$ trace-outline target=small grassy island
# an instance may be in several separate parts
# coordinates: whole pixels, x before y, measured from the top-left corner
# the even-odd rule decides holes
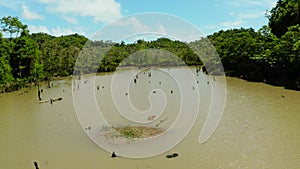
[[[103,127],[100,131],[101,135],[103,135],[108,142],[112,144],[125,144],[135,142],[149,138],[151,138],[157,136],[162,133],[165,132],[165,129],[159,127],[155,127],[138,125],[139,126],[133,125],[123,125],[125,126],[111,127],[112,126],[107,127]]]
[[[147,138],[155,136],[160,134],[165,131],[164,130],[160,128],[155,127],[137,126],[126,126],[122,127],[119,127],[113,128],[117,131],[123,136],[130,139],[139,138]]]

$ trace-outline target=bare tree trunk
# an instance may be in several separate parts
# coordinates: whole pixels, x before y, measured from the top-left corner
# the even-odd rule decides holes
[[[37,162],[34,162],[35,169],[39,169],[38,164]]]
[[[39,86],[39,83],[37,83],[38,89],[38,97],[39,101],[43,100],[41,98],[41,94]]]
[[[50,81],[51,83],[50,78],[47,80],[48,84],[48,88],[52,88],[51,87]]]

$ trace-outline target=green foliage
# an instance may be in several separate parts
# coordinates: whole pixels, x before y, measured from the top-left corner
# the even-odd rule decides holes
[[[261,76],[259,71],[261,71],[257,65],[263,65],[264,61],[260,54],[264,51],[265,43],[263,35],[256,32],[252,29],[246,29],[242,28],[240,29],[233,29],[225,31],[221,31],[216,33],[208,37],[211,41],[215,47],[218,53],[221,58],[223,64],[227,75],[234,76],[239,76],[252,79],[255,76]]]
[[[48,41],[49,41],[55,38],[55,36],[52,36],[48,34],[44,33],[40,32],[42,33],[34,33],[30,35],[31,38],[39,44],[40,48],[42,48],[45,42],[46,43]]]
[[[279,37],[280,37],[285,34],[288,30],[288,27],[291,26],[295,25],[300,23],[300,1],[298,0],[279,0],[274,8],[272,8],[268,17],[269,19],[269,25],[272,31],[272,33]]]
[[[291,85],[290,82],[300,82],[300,71],[299,73],[300,67],[300,26],[298,25],[294,25],[296,26],[292,26],[288,27],[288,31],[282,36],[281,43],[280,47],[281,47],[282,54],[286,56],[284,59],[286,67],[284,74],[284,75],[289,83],[288,85]]]
[[[133,127],[128,126],[123,128],[122,128],[118,130],[122,136],[123,136],[129,139],[138,138],[140,138],[142,136],[143,132],[141,129]]]
[[[14,80],[12,75],[11,72],[11,67],[9,63],[9,59],[8,46],[5,40],[5,39],[2,38],[2,34],[0,32],[0,88],[1,88],[5,91],[6,88],[10,86],[10,85],[13,81]]]
[[[40,52],[38,48],[38,44],[28,36],[20,36],[20,37],[13,39],[12,43],[14,43],[13,47],[13,51],[10,56],[10,61],[12,68],[12,73],[14,77],[22,79],[25,78],[30,78],[31,73],[32,69],[37,61],[38,61],[40,56]]]
[[[1,31],[6,32],[10,34],[9,40],[5,39],[1,37],[1,44],[0,48],[1,52],[1,60],[0,58],[1,66],[0,71],[1,76],[0,85],[2,89],[7,90],[16,89],[22,86],[26,83],[31,82],[35,82],[44,78],[43,65],[41,62],[40,55],[41,53],[36,42],[29,36],[29,32],[26,25],[22,24],[17,17],[8,16],[1,19],[1,23],[2,27]],[[15,34],[15,38],[11,38],[13,34]]]
[[[299,14],[299,0],[280,0],[277,4],[271,11],[269,18],[269,23],[270,27],[264,26],[257,31],[251,28],[247,29],[243,28],[238,29],[222,30],[202,39],[193,42],[185,43],[164,38],[160,38],[156,40],[150,41],[139,40],[131,44],[125,44],[125,42],[117,43],[110,41],[89,41],[86,37],[76,34],[65,36],[56,37],[43,33],[36,33],[30,35],[26,25],[22,24],[17,17],[8,16],[1,19],[1,32],[10,34],[10,38],[6,39],[0,33],[0,88],[4,91],[13,88],[17,88],[28,82],[38,82],[44,80],[48,80],[54,76],[65,76],[72,75],[74,71],[74,67],[78,56],[83,58],[84,62],[77,64],[75,70],[81,70],[80,73],[103,72],[115,71],[118,66],[135,66],[139,67],[148,66],[158,66],[201,65],[205,63],[210,72],[218,74],[221,70],[223,64],[227,75],[241,77],[248,80],[259,81],[265,81],[272,84],[279,85],[298,90],[300,90],[300,37]],[[218,55],[221,59],[222,63],[217,59]],[[128,131],[128,135],[132,135],[132,131]],[[212,50],[214,47],[217,52]],[[198,56],[201,56],[201,61]]]
[[[209,36],[209,38],[214,45],[222,61],[227,75],[241,77],[248,80],[257,81],[264,81],[276,85],[281,85],[293,89],[300,90],[299,81],[300,83],[300,52],[299,48],[300,40],[300,27],[298,25],[288,27],[288,31],[280,38],[278,38],[270,32],[270,30],[267,26],[263,26],[257,33],[252,29],[233,29],[225,31],[220,31]]]
[[[98,72],[105,72],[114,71],[119,66],[134,66],[138,67],[153,66],[165,66],[192,65],[203,65],[199,58],[189,46],[185,43],[178,41],[173,41],[169,39],[165,38],[159,38],[159,39],[152,41],[137,40],[137,42],[132,44],[124,44],[124,42],[118,43],[113,45],[105,55],[102,59]],[[152,49],[159,49],[157,50],[150,50]]]
[[[21,31],[21,34],[26,36],[30,33],[29,32],[27,28],[27,25],[24,25],[20,22],[18,17],[15,17],[10,16],[6,17],[3,17],[1,20],[1,31],[4,32],[8,32],[10,34],[10,38],[12,38],[12,35],[15,34],[16,34],[15,37],[19,37],[18,36]]]
[[[84,37],[77,34],[75,34],[67,36],[55,37],[45,34],[39,33],[41,34],[36,34],[32,35],[32,37],[35,41],[39,43],[39,48],[42,53],[42,61],[45,67],[46,76],[48,77],[57,76],[65,76],[70,75],[73,73],[73,69],[75,65],[76,60],[83,46],[87,40],[88,39]]]

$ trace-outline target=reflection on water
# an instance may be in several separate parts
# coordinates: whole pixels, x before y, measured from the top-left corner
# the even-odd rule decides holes
[[[200,105],[200,113],[195,125],[190,133],[179,145],[167,152],[155,157],[143,159],[134,159],[122,158],[110,159],[110,153],[103,150],[90,140],[81,127],[73,107],[71,80],[54,81],[54,88],[49,89],[44,84],[44,90],[42,94],[43,99],[62,97],[62,101],[56,102],[52,105],[48,103],[38,103],[35,87],[26,94],[19,95],[20,91],[0,95],[0,168],[25,169],[33,167],[33,161],[38,161],[41,169],[60,169],[70,168],[74,169],[93,168],[129,169],[136,168],[150,169],[181,168],[207,169],[224,168],[265,168],[276,169],[300,167],[300,137],[299,133],[300,127],[300,92],[287,90],[280,87],[275,87],[260,83],[252,83],[233,78],[227,78],[227,97],[225,109],[221,123],[212,137],[204,144],[198,144],[199,131],[202,127],[209,107],[205,107],[204,100]],[[100,97],[109,98],[109,94],[105,92],[110,83],[111,74],[97,76],[96,80],[99,84],[99,90],[94,86],[99,95],[96,95],[98,103],[111,124],[129,123],[117,114],[108,113],[116,110],[112,108],[112,99],[104,99]],[[136,100],[132,97],[132,103],[143,111],[149,107],[148,97]],[[169,119],[162,126],[169,127],[175,117],[168,115]],[[207,85],[208,77],[201,75],[200,85]],[[176,94],[176,86],[174,86],[174,94],[167,92],[167,97],[180,98]],[[178,158],[167,159],[165,155],[175,153],[179,154]],[[177,109],[177,104],[167,108],[171,113]],[[131,95],[139,93],[130,86],[129,91]],[[151,86],[144,91],[151,91]],[[162,113],[161,118],[167,116]]]

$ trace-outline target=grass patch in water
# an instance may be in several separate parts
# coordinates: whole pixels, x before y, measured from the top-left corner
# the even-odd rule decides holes
[[[140,126],[127,126],[123,127],[118,127],[114,129],[116,130],[123,136],[130,139],[139,138],[146,138],[154,136],[159,134],[163,132],[163,129],[159,128],[150,127]]]

